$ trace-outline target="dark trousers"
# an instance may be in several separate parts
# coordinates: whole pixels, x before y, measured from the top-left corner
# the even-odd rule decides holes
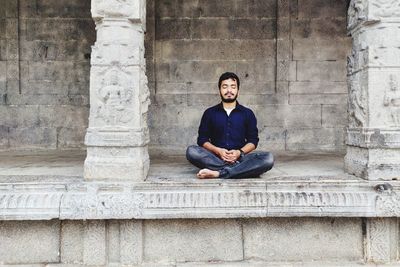
[[[266,172],[272,168],[274,164],[274,160],[273,155],[269,152],[254,152],[247,154],[239,160],[232,164],[224,161],[217,156],[213,153],[202,147],[197,146],[193,145],[188,147],[186,153],[186,157],[192,164],[201,169],[206,168],[211,170],[215,170],[220,172],[219,178],[244,178],[257,177],[263,173]]]

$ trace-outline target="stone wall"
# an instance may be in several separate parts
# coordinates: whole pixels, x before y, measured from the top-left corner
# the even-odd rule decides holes
[[[225,71],[235,71],[241,78],[240,102],[252,108],[258,118],[258,125],[260,132],[260,148],[275,150],[319,150],[342,151],[344,147],[344,128],[347,124],[346,56],[351,49],[351,39],[346,36],[346,19],[347,1],[343,0],[328,1],[318,0],[278,1],[274,0],[220,1],[192,0],[188,1],[172,0],[148,0],[148,7],[146,55],[152,100],[150,124],[151,144],[152,151],[164,151],[181,153],[187,145],[195,143],[197,134],[197,127],[203,111],[209,106],[218,103],[219,99],[217,86],[218,76]]]
[[[166,263],[205,262],[215,261],[220,262],[238,261],[284,262],[319,261],[346,262],[362,262],[364,258],[365,244],[369,244],[363,219],[355,218],[272,218],[268,219],[247,219],[153,220],[136,221],[128,220],[93,221],[42,221],[28,222],[0,221],[0,264],[19,264],[52,263],[98,265],[113,264]],[[378,234],[384,237],[382,240],[390,244],[390,238],[394,239],[393,246],[388,261],[397,261],[398,222],[394,219],[384,219],[391,227],[381,229]],[[388,240],[384,240],[388,228],[393,229]],[[379,248],[386,250],[385,244]]]
[[[239,73],[242,82],[240,102],[251,107],[256,112],[260,134],[260,148],[276,150],[326,150],[341,151],[344,146],[344,127],[347,123],[346,109],[347,97],[345,78],[346,55],[350,49],[350,40],[346,35],[346,0],[310,0],[288,1],[264,0],[235,0],[219,1],[197,0],[148,0],[146,43],[147,73],[152,97],[150,120],[151,147],[153,152],[183,153],[186,146],[196,141],[198,123],[205,108],[218,102],[217,79],[222,72],[231,70]],[[95,41],[95,28],[90,12],[90,0],[68,0],[58,1],[40,0],[5,0],[5,6],[0,11],[0,131],[0,149],[51,149],[82,148],[88,120],[89,89],[90,47]]]
[[[94,23],[91,17],[90,10],[91,5],[90,0],[68,0],[58,1],[36,0],[3,0],[0,12],[0,110],[1,117],[0,136],[0,149],[58,149],[82,147],[88,121],[90,55],[91,51],[90,46],[94,43],[95,37]]]

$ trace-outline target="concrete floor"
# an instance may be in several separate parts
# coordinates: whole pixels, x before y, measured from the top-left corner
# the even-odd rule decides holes
[[[82,179],[83,173],[83,164],[85,157],[85,151],[37,151],[33,152],[0,152],[0,182],[38,180],[42,181],[50,179]],[[343,154],[291,154],[290,153],[275,156],[276,162],[272,170],[261,176],[262,180],[301,180],[305,179],[310,180],[343,180],[341,179],[351,180],[358,179],[353,176],[346,175],[343,169]],[[152,157],[148,181],[159,181],[200,182],[195,176],[198,169],[187,162],[183,156],[171,156],[166,158]]]

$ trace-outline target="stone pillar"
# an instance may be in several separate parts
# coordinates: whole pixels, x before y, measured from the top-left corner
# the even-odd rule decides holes
[[[345,168],[347,172],[369,180],[388,180],[400,178],[400,48],[400,6],[397,1],[375,0],[351,0],[348,12],[348,30],[353,39],[352,55],[348,58],[349,116],[349,125],[347,133],[347,154],[345,158]]]
[[[84,168],[84,178],[89,179],[126,179],[140,181],[146,177],[149,166],[148,146],[149,138],[147,120],[147,113],[149,102],[149,93],[145,71],[144,44],[145,20],[145,13],[146,9],[145,0],[92,0],[92,15],[96,23],[97,41],[92,48],[90,80],[90,110],[89,125],[86,136],[85,143],[87,147],[87,155]]]

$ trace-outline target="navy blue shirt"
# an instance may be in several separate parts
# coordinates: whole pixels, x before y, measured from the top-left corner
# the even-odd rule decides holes
[[[221,103],[217,105],[209,108],[203,114],[199,128],[198,134],[197,144],[202,147],[205,142],[209,142],[218,147],[224,148],[229,150],[234,149],[239,149],[248,143],[252,143],[257,147],[259,139],[258,136],[257,121],[253,111],[237,103],[235,108],[228,116]]]

